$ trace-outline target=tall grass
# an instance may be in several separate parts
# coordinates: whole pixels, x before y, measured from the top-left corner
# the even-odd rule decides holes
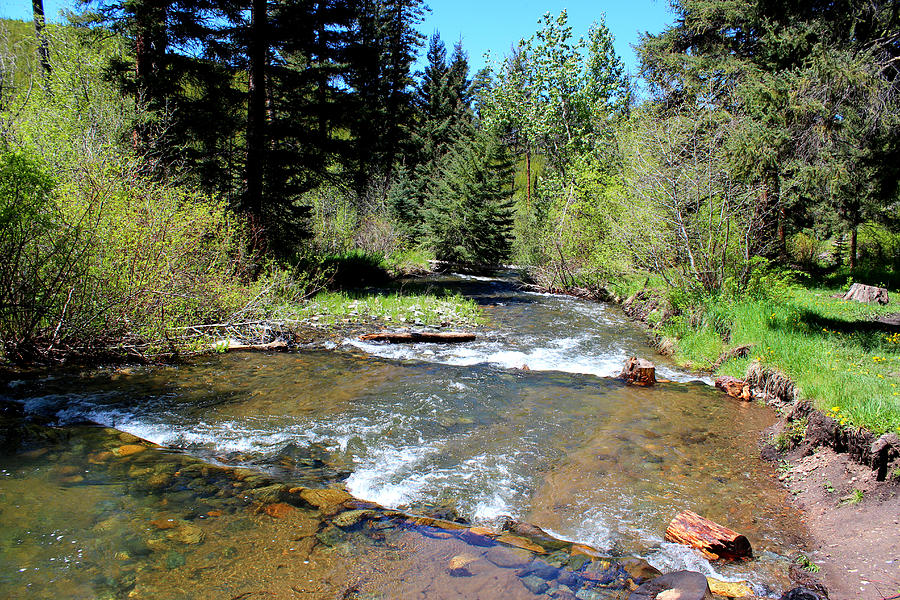
[[[664,325],[665,334],[677,339],[677,359],[699,367],[710,366],[725,348],[753,344],[752,354],[747,358],[731,360],[722,365],[719,373],[741,377],[752,360],[774,367],[789,377],[799,386],[802,396],[813,400],[818,408],[829,413],[844,425],[865,427],[875,432],[900,431],[900,334],[890,327],[870,320],[875,314],[890,312],[891,307],[878,307],[832,298],[836,290],[797,287],[784,299],[709,303],[701,320],[693,327],[677,322]]]

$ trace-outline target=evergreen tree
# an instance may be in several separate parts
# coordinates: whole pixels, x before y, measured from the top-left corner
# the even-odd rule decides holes
[[[401,146],[408,137],[414,116],[411,68],[424,38],[415,28],[423,19],[425,8],[423,0],[359,0],[347,54],[349,70],[344,79],[352,94],[350,133],[353,140],[353,151],[346,162],[359,194],[374,180],[389,178]]]
[[[438,259],[473,265],[497,265],[510,256],[513,219],[513,203],[509,182],[515,170],[510,154],[498,138],[485,132],[478,132],[460,139],[442,161],[442,177],[431,184],[424,213],[430,244]]]
[[[678,22],[661,34],[645,36],[639,49],[645,74],[660,112],[690,114],[709,106],[720,107],[744,116],[744,127],[731,138],[727,157],[735,174],[761,183],[761,203],[774,218],[767,225],[767,234],[778,238],[783,250],[787,227],[806,225],[810,217],[823,224],[818,215],[834,214],[853,240],[859,224],[882,213],[896,199],[900,152],[898,113],[900,108],[900,37],[900,12],[893,1],[854,2],[743,0],[728,3],[711,0],[684,0],[677,3]]]

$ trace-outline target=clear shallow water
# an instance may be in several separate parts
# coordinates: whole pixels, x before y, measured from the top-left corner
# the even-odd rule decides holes
[[[790,555],[803,532],[795,514],[785,508],[785,493],[772,478],[771,468],[757,459],[757,434],[774,420],[766,408],[731,400],[701,381],[635,388],[597,376],[617,373],[629,353],[652,357],[643,335],[616,308],[563,297],[521,293],[508,281],[451,279],[429,283],[452,286],[484,305],[490,321],[476,342],[460,345],[380,346],[348,341],[340,351],[213,356],[179,367],[118,370],[15,387],[9,391],[30,414],[43,415],[62,425],[91,420],[219,464],[250,466],[277,479],[315,486],[344,485],[353,495],[391,507],[449,506],[474,523],[492,523],[503,514],[525,520],[572,540],[590,543],[606,552],[642,555],[665,570],[686,567],[712,572],[712,566],[685,549],[661,541],[667,522],[680,510],[691,509],[746,534],[764,560],[718,569],[720,575],[748,577],[759,586],[777,586],[783,566],[769,554]],[[6,458],[16,481],[49,483],[41,478],[66,477],[39,458],[23,461],[19,455]],[[87,479],[67,486],[81,494],[97,494],[110,487]],[[42,535],[53,535],[56,509],[48,507],[47,524],[33,526]],[[663,365],[660,374],[675,381],[690,381],[694,377]],[[13,526],[16,512],[0,511],[0,528]],[[94,526],[71,518],[73,536]],[[126,485],[115,497],[141,504]],[[345,558],[350,564],[365,563],[364,554]]]

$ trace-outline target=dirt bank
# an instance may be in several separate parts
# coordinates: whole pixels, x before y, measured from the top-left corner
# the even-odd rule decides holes
[[[794,501],[804,514],[812,543],[807,556],[822,570],[817,575],[827,587],[832,600],[881,600],[900,596],[900,484],[897,480],[877,481],[873,470],[854,461],[845,453],[838,453],[827,447],[820,447],[805,457],[803,448],[798,448],[784,457],[781,479],[794,495]]]

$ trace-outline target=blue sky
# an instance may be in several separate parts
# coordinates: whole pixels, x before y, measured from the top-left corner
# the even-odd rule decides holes
[[[631,46],[637,42],[641,32],[657,33],[674,20],[666,0],[460,0],[431,0],[426,2],[432,9],[419,29],[429,36],[436,28],[450,48],[460,36],[468,53],[473,74],[484,65],[483,54],[488,51],[500,59],[519,39],[528,37],[537,30],[539,19],[547,12],[557,14],[566,8],[576,37],[584,35],[593,22],[605,14],[607,24],[616,39],[615,50],[623,58],[630,73],[637,74],[638,63]],[[2,0],[0,10],[0,17],[31,19],[31,3],[27,0]],[[44,0],[48,20],[56,21],[60,9],[73,7],[73,0]]]
[[[615,39],[615,51],[623,58],[630,73],[637,74],[639,65],[632,47],[643,32],[657,33],[674,20],[666,0],[565,0],[432,0],[427,2],[432,9],[420,29],[429,36],[436,28],[449,48],[461,35],[464,48],[468,51],[470,66],[473,72],[484,66],[483,55],[489,50],[496,59],[501,57],[521,39],[529,37],[538,29],[538,22],[546,12],[557,14],[565,8],[576,38],[585,35],[593,22],[605,14],[606,22]]]

